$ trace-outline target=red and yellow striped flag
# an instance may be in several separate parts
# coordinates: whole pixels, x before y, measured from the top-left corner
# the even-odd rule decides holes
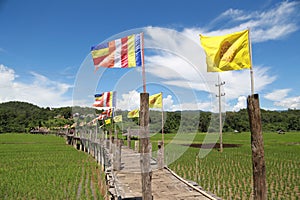
[[[95,101],[93,105],[95,107],[115,107],[116,97],[116,92],[112,91],[110,92],[105,92],[101,94],[95,94]]]
[[[111,41],[94,46],[91,48],[91,52],[94,64],[96,71],[99,67],[114,68],[127,68],[139,66],[143,66],[143,58],[144,54],[143,45],[143,33],[138,33],[140,34],[135,34],[131,35]]]

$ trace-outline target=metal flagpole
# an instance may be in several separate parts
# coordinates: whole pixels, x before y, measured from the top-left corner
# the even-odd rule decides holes
[[[165,146],[164,142],[165,144],[164,139],[164,116],[163,101],[163,92],[161,92],[162,104],[162,110],[161,108],[162,116],[162,160],[163,164],[162,168],[164,165],[164,153],[165,155],[164,150],[164,146]]]
[[[141,35],[142,51],[141,49],[142,53],[142,71],[143,87],[143,92],[146,93],[146,76],[145,71],[144,56],[144,34],[142,31]]]
[[[123,134],[123,119],[121,120],[122,134]],[[122,115],[121,115],[122,116]],[[123,118],[123,117],[122,117]]]
[[[254,77],[253,73],[252,60],[252,50],[251,43],[250,32],[250,28],[248,28],[248,42],[249,48],[250,64],[250,72],[251,88],[251,95],[255,94],[254,93]]]
[[[115,135],[114,144],[115,142],[116,140],[117,142],[118,136],[116,129],[116,123],[114,122],[115,110],[113,106],[112,108],[112,115],[111,120],[112,126],[114,129],[114,137]]]
[[[164,116],[163,111],[164,113],[163,106],[163,97],[162,98],[162,110],[161,108],[162,116],[162,141],[164,145]],[[163,93],[161,91],[161,96],[163,96]]]

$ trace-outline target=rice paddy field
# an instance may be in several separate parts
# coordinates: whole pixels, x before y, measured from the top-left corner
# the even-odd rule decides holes
[[[226,132],[223,136],[223,144],[230,147],[224,148],[222,153],[217,149],[212,149],[208,155],[203,158],[198,156],[200,146],[206,134],[197,134],[191,147],[178,159],[168,166],[183,178],[197,182],[202,188],[215,194],[223,199],[253,199],[252,190],[253,186],[252,173],[252,159],[250,133],[241,133],[235,134]],[[264,139],[265,160],[267,179],[268,195],[268,199],[300,199],[300,132],[287,132],[286,134],[268,133],[264,133],[263,137]],[[174,135],[165,134],[165,143],[168,143]],[[160,140],[161,137],[158,135],[152,138],[153,141]]]
[[[104,176],[95,160],[87,154],[65,144],[65,139],[52,135],[6,134],[0,134],[0,199],[108,199]],[[252,178],[252,160],[250,140],[250,133],[223,133],[223,143],[225,147],[222,153],[217,148],[213,148],[204,158],[199,157],[199,151],[206,134],[198,133],[183,155],[177,159],[168,166],[183,178],[197,182],[203,189],[211,192],[224,199],[253,199],[252,194],[253,183]],[[300,199],[300,132],[287,132],[286,134],[264,133],[264,144],[268,193],[268,199]],[[161,139],[161,134],[155,134],[151,139],[154,152],[157,148],[157,141]],[[177,135],[166,133],[164,137],[166,145]],[[177,144],[178,148],[186,143],[183,139]]]
[[[52,135],[9,134],[0,134],[0,200],[33,199],[107,199],[107,190],[105,183],[104,176],[98,165],[92,157],[65,144],[65,139]]]

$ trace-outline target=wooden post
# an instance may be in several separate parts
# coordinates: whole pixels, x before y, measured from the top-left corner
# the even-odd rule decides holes
[[[82,151],[83,149],[83,147],[81,139],[78,141],[80,142],[79,146],[79,150]]]
[[[253,195],[254,200],[263,200],[267,199],[266,173],[265,163],[264,156],[264,149],[262,132],[261,117],[260,109],[259,104],[259,98],[258,94],[254,94],[250,96],[248,96],[247,102],[247,106],[249,118],[251,134],[251,143],[252,155],[253,177],[253,187],[254,197]]]
[[[97,152],[98,156],[97,157],[98,164],[101,165],[101,145],[99,142],[97,145],[97,150],[98,148]]]
[[[112,153],[113,151],[113,138],[112,131],[113,130],[109,129],[109,138],[110,144],[109,149],[109,153]]]
[[[196,164],[195,162],[196,166],[196,182],[197,182],[201,181],[199,179],[199,169],[200,171],[199,166],[199,155],[196,155],[196,162],[195,160]]]
[[[149,126],[149,93],[141,93],[140,96],[140,115],[139,113],[140,119],[140,136],[141,148],[140,161],[142,180],[142,199],[145,200],[152,200],[152,193],[151,186],[152,174],[150,162],[150,146],[149,129],[148,124]]]
[[[85,152],[86,152],[85,146],[86,144],[85,143],[85,139],[83,138],[81,139],[82,143],[82,151]]]
[[[152,145],[151,140],[149,144],[149,148],[150,160],[152,157]]]
[[[140,147],[139,149],[140,144],[139,146],[139,141],[135,141],[135,144],[134,149],[136,152],[140,152]]]
[[[158,141],[158,145],[157,158],[158,169],[163,169],[164,167],[164,148],[163,141]]]
[[[105,159],[104,150],[105,148],[104,144],[102,145],[100,145],[100,156],[101,170],[104,171],[105,169]]]
[[[115,143],[114,161],[113,165],[113,169],[116,171],[120,171],[121,169],[121,149],[122,143],[121,145],[121,140],[117,139],[114,143]]]
[[[130,126],[127,131],[127,145],[129,149],[131,146],[131,141],[130,130]]]
[[[93,151],[94,158],[97,158],[97,149],[96,144],[97,143],[93,142],[93,146],[94,152]]]

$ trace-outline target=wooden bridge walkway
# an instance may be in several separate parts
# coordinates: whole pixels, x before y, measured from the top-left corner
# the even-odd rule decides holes
[[[179,177],[173,172],[169,169],[165,167],[164,169],[157,169],[157,164],[154,159],[151,161],[152,175],[152,191],[153,199],[168,200],[193,200],[200,199],[198,200],[217,199],[217,198],[210,194],[209,194],[198,187],[191,184]],[[140,154],[135,152],[124,145],[122,148],[122,154],[121,171],[111,171],[111,177],[115,187],[111,189],[111,192],[122,199],[141,199],[142,195],[141,175],[140,162]]]
[[[112,199],[137,200],[142,200],[142,186],[140,160],[140,153],[126,146],[121,146],[121,165],[119,170],[113,170],[113,155],[112,146],[108,143],[111,141],[107,140],[100,142],[93,142],[89,140],[78,137],[68,136],[68,143],[79,149],[89,153],[103,166],[106,173],[107,181],[112,198]],[[205,191],[199,186],[194,183],[189,182],[180,177],[168,168],[158,169],[157,162],[153,159],[151,159],[151,166],[152,176],[151,187],[153,199],[166,200],[196,200],[221,199],[210,193]]]

